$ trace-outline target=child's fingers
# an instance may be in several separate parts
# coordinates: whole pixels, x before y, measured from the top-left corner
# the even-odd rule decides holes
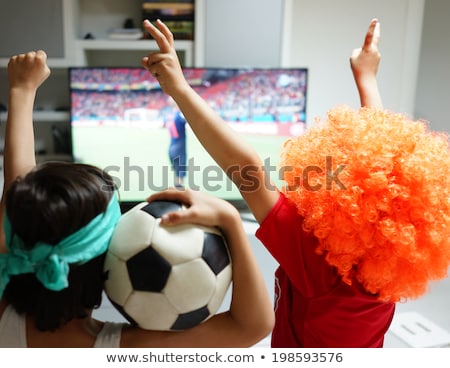
[[[373,33],[372,44],[376,46],[380,45],[379,44],[380,39],[381,35],[380,25],[379,21],[376,21]]]
[[[156,200],[160,200],[177,201],[182,202],[186,204],[190,204],[190,194],[188,190],[186,189],[170,188],[165,190],[164,190],[153,194],[147,198],[147,202],[155,201]]]
[[[165,53],[170,52],[173,45],[173,36],[171,42],[171,37],[167,37],[167,31],[171,35],[171,33],[165,25],[161,21],[157,22],[158,28],[156,28],[149,20],[144,20],[143,24],[145,28],[154,39],[156,42],[161,52]]]
[[[46,62],[47,58],[47,55],[45,51],[43,50],[37,50],[35,54],[36,58],[37,58],[41,60],[44,62]]]
[[[377,47],[379,42],[380,36],[380,27],[379,23],[377,19],[373,19],[366,34],[365,41],[364,39],[363,49],[365,49],[369,48],[373,46]]]
[[[158,19],[156,22],[158,28],[166,38],[171,48],[172,47],[174,46],[174,38],[172,33],[165,23]]]
[[[351,54],[350,59],[351,60],[355,60],[360,54],[362,50],[361,48],[356,48],[358,49],[354,49]]]
[[[144,67],[146,69],[152,73],[155,72],[156,66],[162,60],[161,55],[163,54],[157,53],[152,53],[147,56],[141,59],[141,63]]]
[[[146,55],[146,57],[143,57],[141,60],[141,64],[144,68],[148,70],[148,65],[149,59]]]
[[[198,222],[198,217],[196,212],[190,208],[189,208],[182,211],[178,211],[172,212],[165,214],[161,217],[161,224],[166,225],[174,225],[189,224],[193,224]]]

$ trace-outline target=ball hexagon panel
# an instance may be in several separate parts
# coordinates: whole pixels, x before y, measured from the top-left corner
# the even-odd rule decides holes
[[[112,305],[121,313],[123,317],[129,321],[133,326],[137,326],[138,324],[131,315],[128,314],[123,307],[123,306],[117,303],[110,299]]]
[[[183,264],[173,266],[165,288],[163,292],[171,303],[180,313],[185,313],[203,307],[207,305],[216,289],[216,278],[207,265],[202,259],[197,259]]]
[[[113,254],[108,252],[105,259],[104,269],[106,274],[105,289],[109,299],[117,304],[124,305],[126,301],[129,296],[133,291],[133,287],[130,281],[126,264],[120,259]]]
[[[115,228],[109,247],[109,251],[125,261],[143,249],[150,245],[153,232],[156,225],[156,220],[151,216],[144,212],[139,210],[140,207],[145,206],[145,203],[141,203],[123,215],[121,217]],[[131,228],[134,231],[130,231]]]
[[[221,271],[221,273],[216,276],[216,289],[213,295],[208,304],[208,309],[214,313],[219,309],[223,301],[232,280],[232,267],[230,262],[226,268]]]
[[[135,291],[130,296],[123,308],[137,323],[142,328],[156,330],[170,330],[170,327],[175,323],[180,313],[172,306],[164,295],[160,293],[143,292]]]
[[[186,262],[196,258],[200,258],[202,253],[203,245],[203,230],[197,226],[189,225],[165,226],[159,226],[159,220],[157,220],[157,225],[154,231],[151,243],[153,248],[169,262],[174,265]]]

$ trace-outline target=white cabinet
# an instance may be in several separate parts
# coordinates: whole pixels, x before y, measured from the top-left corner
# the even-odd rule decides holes
[[[157,50],[156,42],[152,39],[136,40],[116,40],[108,38],[108,30],[123,27],[125,20],[130,19],[134,23],[134,27],[141,28],[142,18],[142,0],[79,0],[70,2],[70,13],[77,15],[73,31],[75,36],[73,46],[76,51],[74,62],[77,66],[89,65],[96,66],[139,66],[141,57],[150,51]],[[193,40],[176,40],[175,45],[184,66],[193,66]],[[88,35],[94,39],[86,39]],[[65,16],[70,17],[69,13]]]
[[[74,64],[77,66],[87,65],[92,66],[140,66],[141,57],[152,51],[157,50],[156,42],[152,40],[121,40],[96,39],[92,40],[77,40],[74,47],[78,50]],[[176,40],[175,47],[179,54],[181,63],[185,66],[193,66],[193,42],[188,40]]]
[[[48,62],[51,67],[90,66],[130,66],[139,65],[141,56],[150,51],[157,49],[156,42],[150,39],[142,40],[113,40],[108,38],[108,31],[112,28],[122,28],[126,19],[131,19],[136,28],[140,28],[142,20],[141,10],[142,0],[40,0],[39,2],[31,0],[15,0],[1,5],[0,20],[0,34],[9,35],[1,41],[0,54],[0,67],[5,67],[11,55],[39,48],[43,49],[47,52],[49,57]],[[176,40],[175,45],[184,66],[192,66],[194,63],[193,40]],[[88,34],[94,39],[85,39]]]

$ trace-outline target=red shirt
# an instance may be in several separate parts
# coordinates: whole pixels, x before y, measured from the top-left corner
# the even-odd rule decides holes
[[[315,251],[317,240],[313,235],[302,230],[302,218],[292,204],[281,194],[279,200],[262,223],[256,234],[280,265],[275,274],[275,309],[276,321],[272,336],[272,348],[301,347],[313,348],[382,347],[385,335],[391,323],[394,314],[395,304],[382,302],[372,295],[365,292],[356,281],[351,286],[343,282],[334,269],[325,260],[324,255],[318,255]]]

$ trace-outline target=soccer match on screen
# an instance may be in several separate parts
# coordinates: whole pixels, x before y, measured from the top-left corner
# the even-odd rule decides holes
[[[240,194],[231,182],[205,151],[182,118],[183,124],[177,122],[178,109],[169,96],[162,91],[157,81],[144,68],[103,68],[82,67],[70,69],[72,149],[75,161],[96,165],[108,171],[114,178],[118,186],[122,201],[135,202],[145,199],[149,194],[177,184],[182,179],[183,186],[214,193],[218,197],[232,200],[240,198]],[[276,169],[280,150],[284,141],[290,137],[302,134],[305,128],[306,111],[307,69],[246,69],[184,68],[183,72],[188,82],[231,126],[248,140],[260,154],[265,164],[273,166],[273,180],[278,181]],[[169,152],[178,149],[185,152],[181,175],[176,173]]]

